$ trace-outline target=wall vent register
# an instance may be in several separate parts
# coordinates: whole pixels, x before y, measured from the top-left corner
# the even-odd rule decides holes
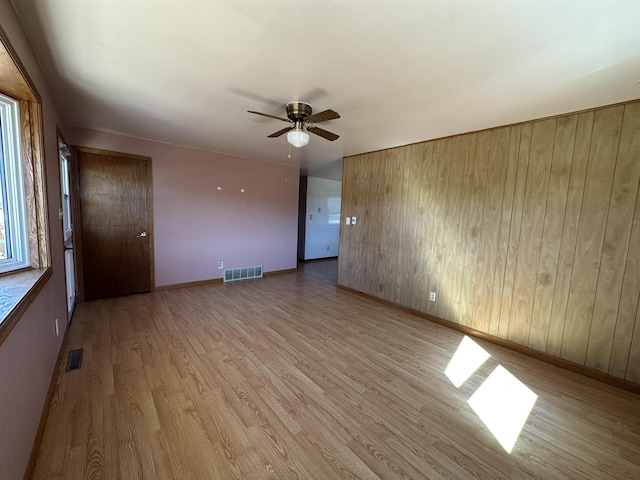
[[[66,370],[67,372],[76,370],[80,369],[82,365],[83,353],[83,348],[77,349],[69,352]]]
[[[262,267],[261,265],[258,266],[244,267],[224,270],[224,282],[234,281],[255,278],[260,278],[263,276]]]

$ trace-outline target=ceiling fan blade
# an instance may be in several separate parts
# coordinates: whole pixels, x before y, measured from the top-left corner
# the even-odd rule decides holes
[[[340,115],[334,111],[329,109],[322,112],[317,113],[305,118],[306,122],[314,123],[318,123],[326,121],[340,118]]]
[[[248,111],[248,113],[256,114],[259,115],[271,118],[276,119],[289,123],[291,123],[291,120],[280,117],[275,116],[259,112],[253,111]]]
[[[330,141],[333,141],[339,138],[339,135],[337,135],[333,133],[318,127],[311,125],[310,124],[307,128],[308,131],[315,134],[320,136]]]
[[[287,127],[270,135],[268,135],[268,138],[274,138],[278,137],[291,130],[294,127]]]

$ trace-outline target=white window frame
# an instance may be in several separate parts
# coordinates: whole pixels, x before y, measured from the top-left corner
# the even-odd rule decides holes
[[[72,242],[73,229],[72,218],[71,192],[70,187],[70,161],[71,153],[67,145],[58,137],[58,148],[60,160],[60,173],[62,198],[63,220],[63,238],[65,247],[69,246]]]
[[[5,228],[7,251],[12,253],[5,259],[0,259],[0,273],[4,273],[30,267],[29,243],[22,158],[20,131],[20,106],[19,101],[7,96],[0,94],[0,127],[2,131],[2,149],[5,184],[0,187],[6,189],[5,197],[7,205],[3,205],[5,221],[5,225],[10,228]]]

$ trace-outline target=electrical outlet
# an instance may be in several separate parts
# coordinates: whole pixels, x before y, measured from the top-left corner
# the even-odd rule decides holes
[[[223,269],[223,262],[221,261],[219,262],[218,263],[218,269]]]
[[[433,302],[436,301],[436,292],[431,291],[429,295],[429,300]]]
[[[55,332],[56,336],[59,336],[59,322],[58,318],[56,318],[54,323],[55,327]]]

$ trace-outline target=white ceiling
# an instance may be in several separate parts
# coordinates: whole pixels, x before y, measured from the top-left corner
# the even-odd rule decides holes
[[[640,0],[324,0],[12,0],[36,52],[66,124],[286,164],[300,165],[310,175],[339,178],[341,157],[429,139],[640,98]],[[267,136],[285,126],[281,122],[245,113],[249,109],[285,117],[284,103],[294,100],[310,102],[316,112],[332,108],[343,117],[320,125],[342,136],[333,143],[313,134],[309,146],[289,152],[285,136],[270,140]]]

